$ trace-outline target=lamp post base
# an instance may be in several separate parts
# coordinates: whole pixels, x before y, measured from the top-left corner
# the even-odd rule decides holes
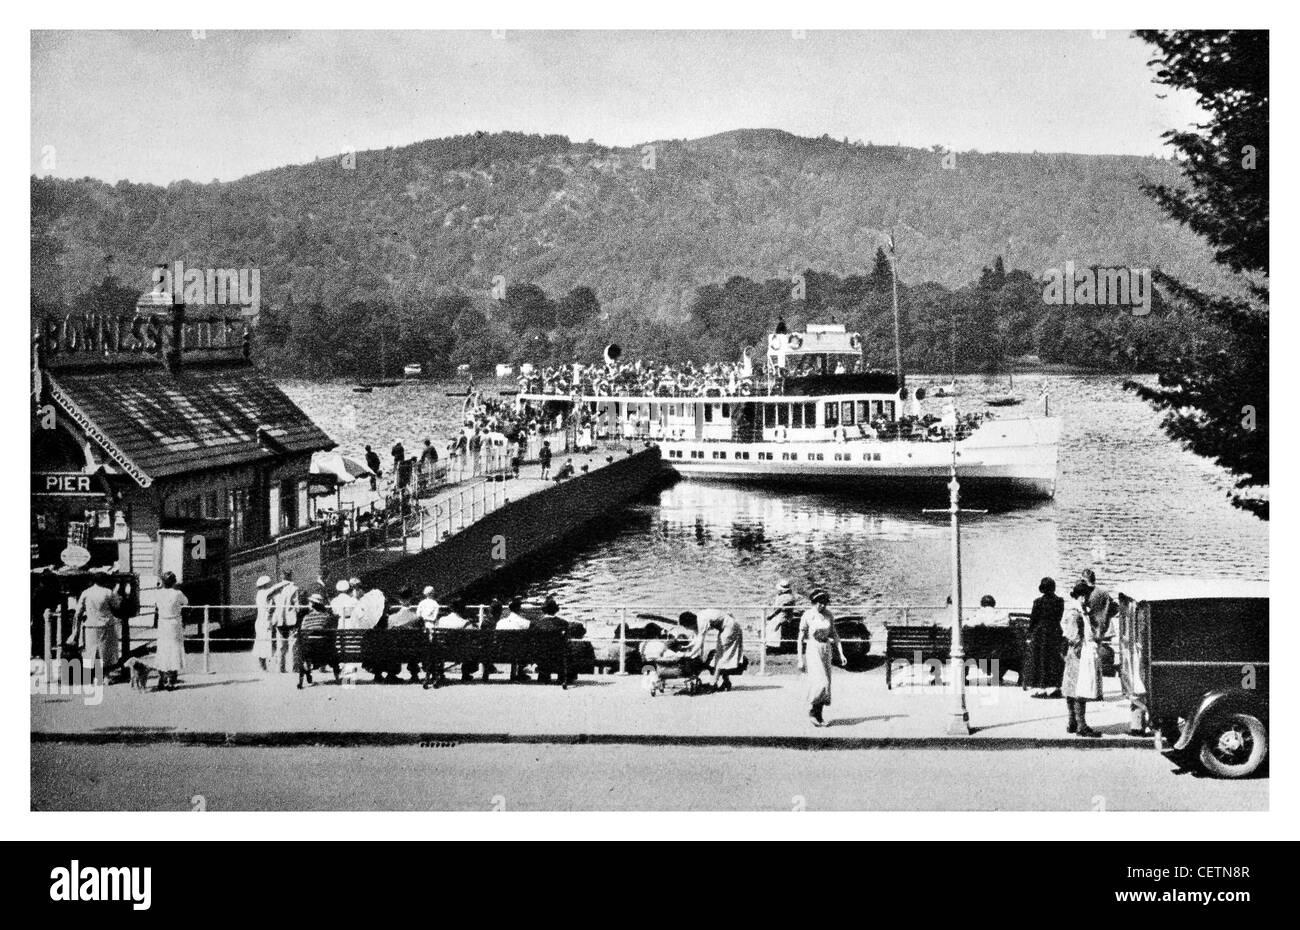
[[[947,731],[947,735],[952,736],[967,736],[971,735],[971,730],[969,724],[969,715],[964,709],[959,712],[955,712],[950,718]]]

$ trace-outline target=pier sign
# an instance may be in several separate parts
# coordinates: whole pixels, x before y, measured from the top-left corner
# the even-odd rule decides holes
[[[171,318],[161,315],[121,315],[90,313],[68,315],[60,319],[47,319],[39,324],[35,336],[46,356],[140,354],[160,356],[173,350],[242,348],[242,340],[247,331],[247,321],[241,316],[215,315],[197,319],[183,318],[175,327]]]
[[[95,488],[92,481],[92,476],[81,472],[41,472],[31,474],[31,493],[36,496],[53,496],[62,497],[85,496],[102,496],[104,492]]]

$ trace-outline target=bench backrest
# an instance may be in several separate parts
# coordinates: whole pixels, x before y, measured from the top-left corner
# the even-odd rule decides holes
[[[919,650],[924,656],[944,657],[950,653],[951,645],[951,631],[945,627],[934,625],[905,625],[901,626],[887,625],[886,652],[889,657],[910,657]]]

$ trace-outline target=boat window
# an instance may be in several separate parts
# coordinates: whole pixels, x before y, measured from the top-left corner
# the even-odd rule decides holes
[[[769,404],[765,404],[763,408],[764,410],[764,427],[771,428],[775,427],[776,423],[775,405]]]
[[[857,421],[864,424],[869,422],[871,418],[870,411],[870,403],[867,401],[856,401],[857,411]]]
[[[895,419],[895,401],[886,401],[883,405],[885,419],[891,421]]]
[[[826,402],[824,406],[824,421],[823,426],[826,428],[832,428],[838,425],[838,418],[839,404],[836,402]]]
[[[804,403],[804,423],[806,428],[814,428],[816,425],[816,405],[814,402]]]
[[[883,402],[879,401],[871,401],[872,414],[872,418],[879,418],[883,416]]]
[[[704,420],[707,424],[713,422],[714,416],[714,405],[704,405]]]
[[[841,421],[844,426],[852,426],[855,424],[854,415],[854,405],[852,401],[844,401],[841,406]]]
[[[726,419],[730,417],[730,405],[725,403],[721,405],[721,418]]]
[[[800,404],[794,404],[791,408],[791,428],[803,428],[804,424],[803,419],[804,405]]]
[[[776,405],[777,426],[785,427],[789,425],[790,414],[789,405],[785,404]]]

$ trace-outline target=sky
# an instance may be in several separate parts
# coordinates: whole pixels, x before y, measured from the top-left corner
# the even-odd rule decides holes
[[[620,147],[669,138],[693,138],[740,128],[778,128],[797,134],[958,150],[1168,155],[1160,133],[1195,123],[1200,115],[1191,96],[1152,84],[1152,47],[1124,32],[756,31],[382,32],[209,32],[32,32],[31,169],[33,174],[151,182],[232,180],[258,171],[321,157],[483,130],[553,133]]]

